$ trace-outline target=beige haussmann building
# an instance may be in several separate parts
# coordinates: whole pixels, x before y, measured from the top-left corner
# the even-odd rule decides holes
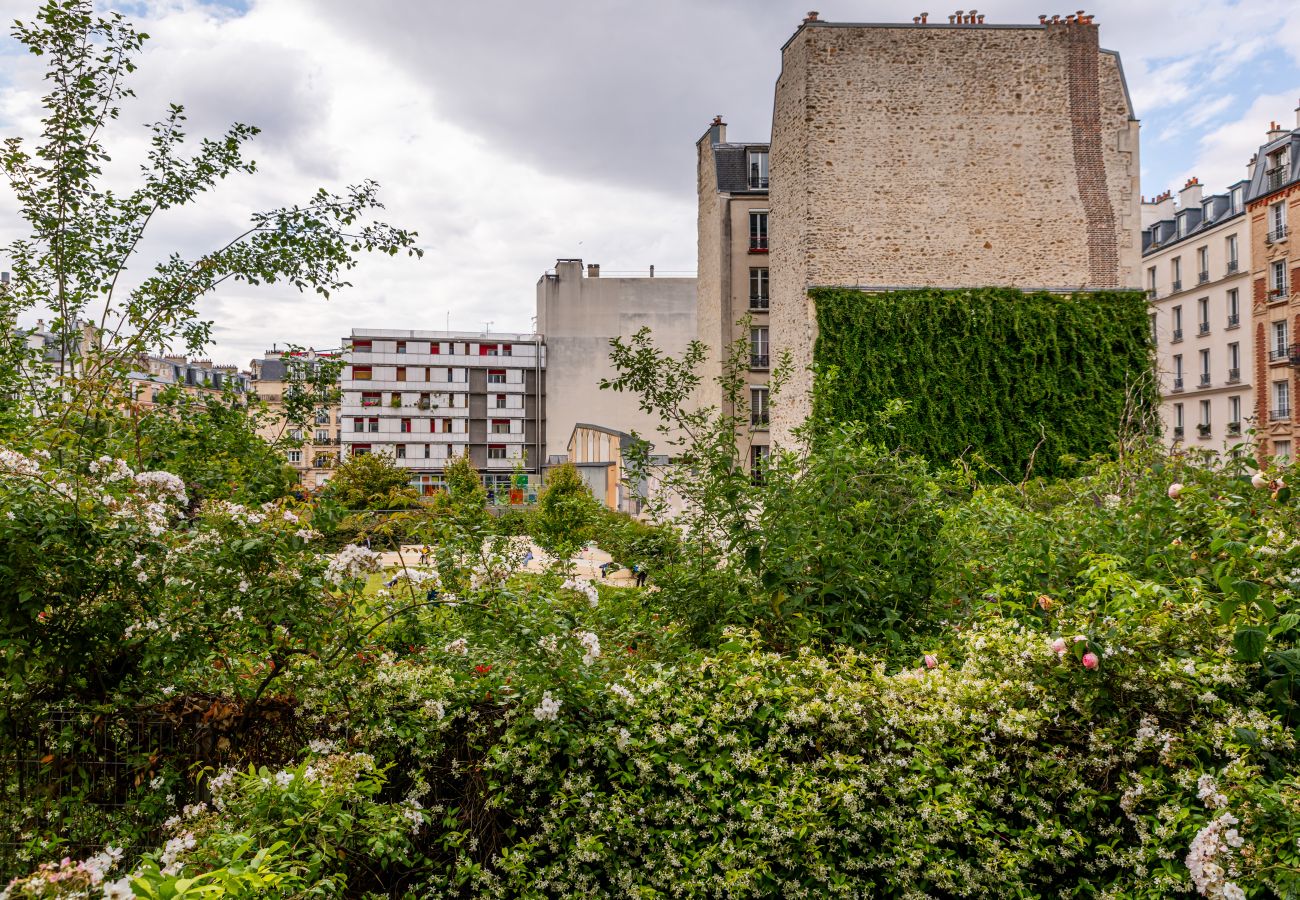
[[[1036,24],[991,24],[971,15],[899,24],[831,23],[810,15],[782,48],[782,67],[776,86],[770,150],[770,354],[790,350],[796,367],[793,382],[772,412],[772,441],[785,444],[807,413],[817,319],[807,291],[816,286],[856,287],[870,291],[925,287],[948,288],[1007,285],[1027,290],[1139,289],[1141,263],[1138,127],[1117,54],[1100,48],[1098,26],[1089,15],[1043,18]]]

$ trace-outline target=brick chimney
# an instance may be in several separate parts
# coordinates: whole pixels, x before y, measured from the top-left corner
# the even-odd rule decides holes
[[[713,119],[709,128],[710,141],[712,145],[718,145],[726,142],[726,124],[723,120],[722,115],[718,114]]]
[[[1284,136],[1288,133],[1288,130],[1284,128],[1278,123],[1274,121],[1270,123],[1270,128],[1267,134],[1267,138],[1270,142]]]
[[[600,278],[600,264],[587,264],[587,278]]]

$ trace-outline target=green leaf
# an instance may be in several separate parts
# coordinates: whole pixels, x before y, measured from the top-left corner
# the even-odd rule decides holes
[[[1242,660],[1249,663],[1257,662],[1261,658],[1267,637],[1265,630],[1256,626],[1239,626],[1233,636],[1233,644]]]

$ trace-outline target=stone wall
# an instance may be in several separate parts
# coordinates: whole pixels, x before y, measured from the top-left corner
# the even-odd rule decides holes
[[[1035,26],[909,26],[843,25],[813,21],[804,24],[783,49],[783,67],[776,86],[771,154],[772,352],[791,351],[797,372],[782,402],[773,411],[773,442],[789,444],[791,429],[806,417],[815,326],[806,291],[811,286],[912,287],[1014,286],[1028,290],[1138,287],[1140,255],[1137,131],[1115,55],[1099,49],[1097,27],[1088,21]]]

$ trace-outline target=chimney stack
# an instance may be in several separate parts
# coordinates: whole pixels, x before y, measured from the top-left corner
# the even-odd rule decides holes
[[[1300,106],[1299,104],[1295,110],[1296,120],[1296,125],[1297,129],[1300,129]]]
[[[818,11],[809,11],[803,21],[804,24],[814,23],[819,21],[819,15]]]
[[[655,267],[653,263],[649,267],[649,277],[651,278],[655,277]]]
[[[600,278],[600,264],[587,264],[587,278]]]
[[[1267,137],[1270,142],[1286,135],[1288,131],[1275,121],[1270,123],[1270,129],[1267,134]]]
[[[713,119],[709,128],[710,141],[712,145],[719,145],[726,142],[726,124],[723,120],[722,115],[718,114]]]
[[[1193,206],[1199,207],[1203,199],[1203,188],[1200,184],[1198,178],[1192,177],[1186,183],[1183,189],[1178,192],[1178,209],[1187,209]]]

